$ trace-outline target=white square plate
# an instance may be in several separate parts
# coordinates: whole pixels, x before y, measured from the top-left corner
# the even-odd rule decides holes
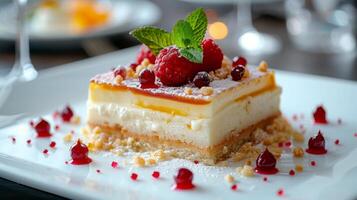
[[[283,199],[352,199],[357,197],[356,183],[357,177],[357,139],[354,135],[357,130],[356,106],[357,92],[357,84],[353,82],[315,76],[278,71],[276,73],[278,83],[283,87],[282,104],[282,111],[287,118],[291,119],[294,114],[305,116],[296,120],[289,120],[298,128],[302,123],[307,129],[306,138],[316,133],[320,128],[325,136],[329,154],[322,156],[305,155],[303,160],[293,159],[288,148],[277,165],[281,171],[278,175],[269,176],[267,182],[262,181],[262,176],[258,175],[251,178],[241,177],[235,173],[235,167],[209,167],[178,159],[163,162],[153,167],[138,168],[131,166],[129,158],[115,156],[109,153],[91,153],[94,162],[88,166],[73,166],[64,162],[70,159],[69,149],[71,144],[64,143],[62,137],[72,129],[78,137],[80,127],[85,125],[85,103],[87,96],[88,81],[94,74],[106,71],[118,64],[125,64],[134,59],[137,47],[46,70],[41,71],[39,78],[32,82],[16,84],[6,103],[0,111],[1,115],[7,114],[26,113],[34,118],[42,116],[53,123],[51,115],[56,109],[61,109],[65,104],[69,103],[77,114],[82,117],[82,126],[68,125],[60,125],[60,131],[53,131],[54,135],[51,139],[36,139],[33,131],[28,124],[29,119],[23,119],[10,126],[0,129],[0,176],[16,182],[69,198],[82,199],[238,199],[277,199],[277,190],[282,187],[284,191]],[[194,191],[175,191],[171,189],[173,178],[177,168],[183,166],[190,168],[194,173],[194,183],[198,186]],[[311,114],[318,104],[323,104],[327,110],[329,125],[319,126],[313,125]],[[229,184],[222,178],[229,173],[234,175],[237,181],[238,191],[232,191]],[[289,170],[294,168],[296,162],[304,164],[304,172],[298,173],[293,177],[288,174]],[[153,170],[158,170],[161,174],[161,179],[155,180],[150,176]],[[133,171],[139,174],[138,181],[132,181],[129,176]],[[119,162],[119,168],[111,168],[111,161]],[[55,149],[49,147],[50,141],[54,141],[58,144]],[[309,163],[313,160],[317,162],[317,166],[313,167]],[[42,153],[44,149],[50,150],[47,156]],[[333,144],[336,139],[340,140],[340,145]],[[31,145],[25,144],[28,139],[32,141]],[[337,123],[338,118],[342,118],[342,124]],[[11,137],[17,138],[14,144]]]

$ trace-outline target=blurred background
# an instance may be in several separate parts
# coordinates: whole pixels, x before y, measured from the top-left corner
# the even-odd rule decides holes
[[[237,55],[246,57],[250,64],[257,64],[264,58],[273,68],[309,74],[314,74],[357,81],[356,44],[356,15],[357,1],[349,0],[29,0],[24,10],[16,6],[19,2],[23,3],[27,0],[0,0],[0,76],[2,77],[9,73],[15,64],[25,65],[28,60],[26,54],[27,48],[25,36],[22,43],[24,52],[22,62],[16,55],[15,41],[21,37],[16,28],[19,24],[19,16],[26,20],[30,41],[29,49],[32,62],[36,70],[41,70],[128,48],[139,44],[136,40],[129,36],[128,32],[136,27],[146,25],[154,25],[169,30],[178,18],[182,18],[197,7],[203,7],[208,17],[209,22],[207,37],[215,38],[227,56],[232,57]],[[0,191],[2,199],[7,198],[48,199],[63,199],[57,196],[23,186],[0,178]]]
[[[305,73],[322,75],[346,79],[357,80],[356,47],[356,1],[348,0],[221,0],[152,0],[148,1],[136,0],[29,0],[27,7],[26,17],[30,38],[30,49],[33,65],[38,70],[76,61],[137,45],[137,41],[129,36],[128,32],[135,27],[143,25],[155,25],[169,30],[178,18],[182,18],[196,7],[205,7],[209,20],[208,36],[216,39],[228,56],[242,55],[247,57],[251,64],[256,64],[263,59],[268,61],[274,68]],[[15,61],[16,15],[16,7],[13,0],[0,0],[0,74],[3,75],[9,72]]]

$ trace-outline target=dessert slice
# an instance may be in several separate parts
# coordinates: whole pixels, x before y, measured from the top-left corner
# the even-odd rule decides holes
[[[259,67],[248,67],[245,59],[241,57],[230,60],[223,56],[221,49],[210,39],[203,39],[207,24],[206,18],[202,9],[198,9],[184,20],[180,20],[174,27],[172,33],[150,27],[146,27],[135,30],[132,34],[140,40],[146,42],[147,46],[143,46],[138,57],[138,63],[126,67],[120,67],[109,72],[97,75],[90,80],[88,102],[87,106],[89,131],[85,135],[91,144],[91,148],[108,150],[115,149],[124,145],[138,151],[163,149],[173,151],[177,157],[204,162],[210,164],[226,159],[233,153],[238,151],[241,146],[247,142],[258,142],[252,133],[259,128],[263,129],[275,119],[280,117],[279,105],[280,101],[281,88],[276,85],[274,73],[267,69],[267,65],[264,61]],[[204,32],[197,34],[204,34],[193,37],[198,24],[204,27]],[[176,31],[180,33],[191,28],[192,32],[184,36],[180,36]],[[156,39],[151,34],[159,35],[155,44],[146,41]],[[192,25],[192,18],[196,19],[196,26]],[[195,38],[199,38],[199,45],[195,44]],[[181,31],[177,31],[182,26],[186,26]],[[184,40],[180,37],[185,37],[185,42],[179,43]]]

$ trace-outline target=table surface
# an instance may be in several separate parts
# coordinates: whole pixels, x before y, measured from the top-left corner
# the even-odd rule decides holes
[[[258,30],[272,34],[280,38],[284,47],[279,53],[262,57],[256,57],[243,54],[235,50],[234,46],[223,45],[224,52],[230,57],[237,55],[242,55],[246,56],[249,62],[253,64],[258,62],[263,59],[267,61],[273,68],[290,71],[313,74],[357,81],[357,65],[356,52],[349,54],[334,55],[322,54],[315,54],[302,51],[293,46],[289,39],[286,29],[284,20],[275,16],[273,17],[265,15],[255,18],[254,23]],[[85,51],[85,49],[77,46],[72,46],[56,48],[49,47],[45,48],[37,44],[31,43],[31,56],[34,66],[39,70],[84,59],[90,57],[95,56]],[[61,197],[31,188],[0,178],[0,195],[2,199],[24,198],[29,199],[63,199]],[[171,16],[168,18],[163,18],[157,25],[169,29],[176,19],[182,17],[195,7],[200,6],[181,2],[158,0],[153,0],[162,8],[163,16]],[[6,41],[0,41],[0,75],[3,75],[10,70],[14,62],[13,43]],[[132,46],[138,44],[136,41],[124,34],[125,35],[117,35],[106,38],[116,49],[120,49]],[[227,24],[234,29],[234,20],[235,11],[233,6],[219,6],[215,8],[218,13]],[[228,39],[235,38],[232,33]],[[206,8],[212,8],[209,6],[203,6]],[[259,6],[254,8],[259,10]],[[176,12],[171,12],[174,8]]]

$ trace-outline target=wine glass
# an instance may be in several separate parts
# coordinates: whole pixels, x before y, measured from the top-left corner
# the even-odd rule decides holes
[[[0,106],[3,104],[10,92],[13,84],[17,81],[25,82],[33,80],[37,77],[38,73],[32,64],[30,59],[29,52],[29,39],[27,31],[26,22],[26,13],[27,0],[14,0],[17,12],[16,29],[17,27],[16,33],[15,56],[15,62],[9,74],[4,77],[0,79]]]

